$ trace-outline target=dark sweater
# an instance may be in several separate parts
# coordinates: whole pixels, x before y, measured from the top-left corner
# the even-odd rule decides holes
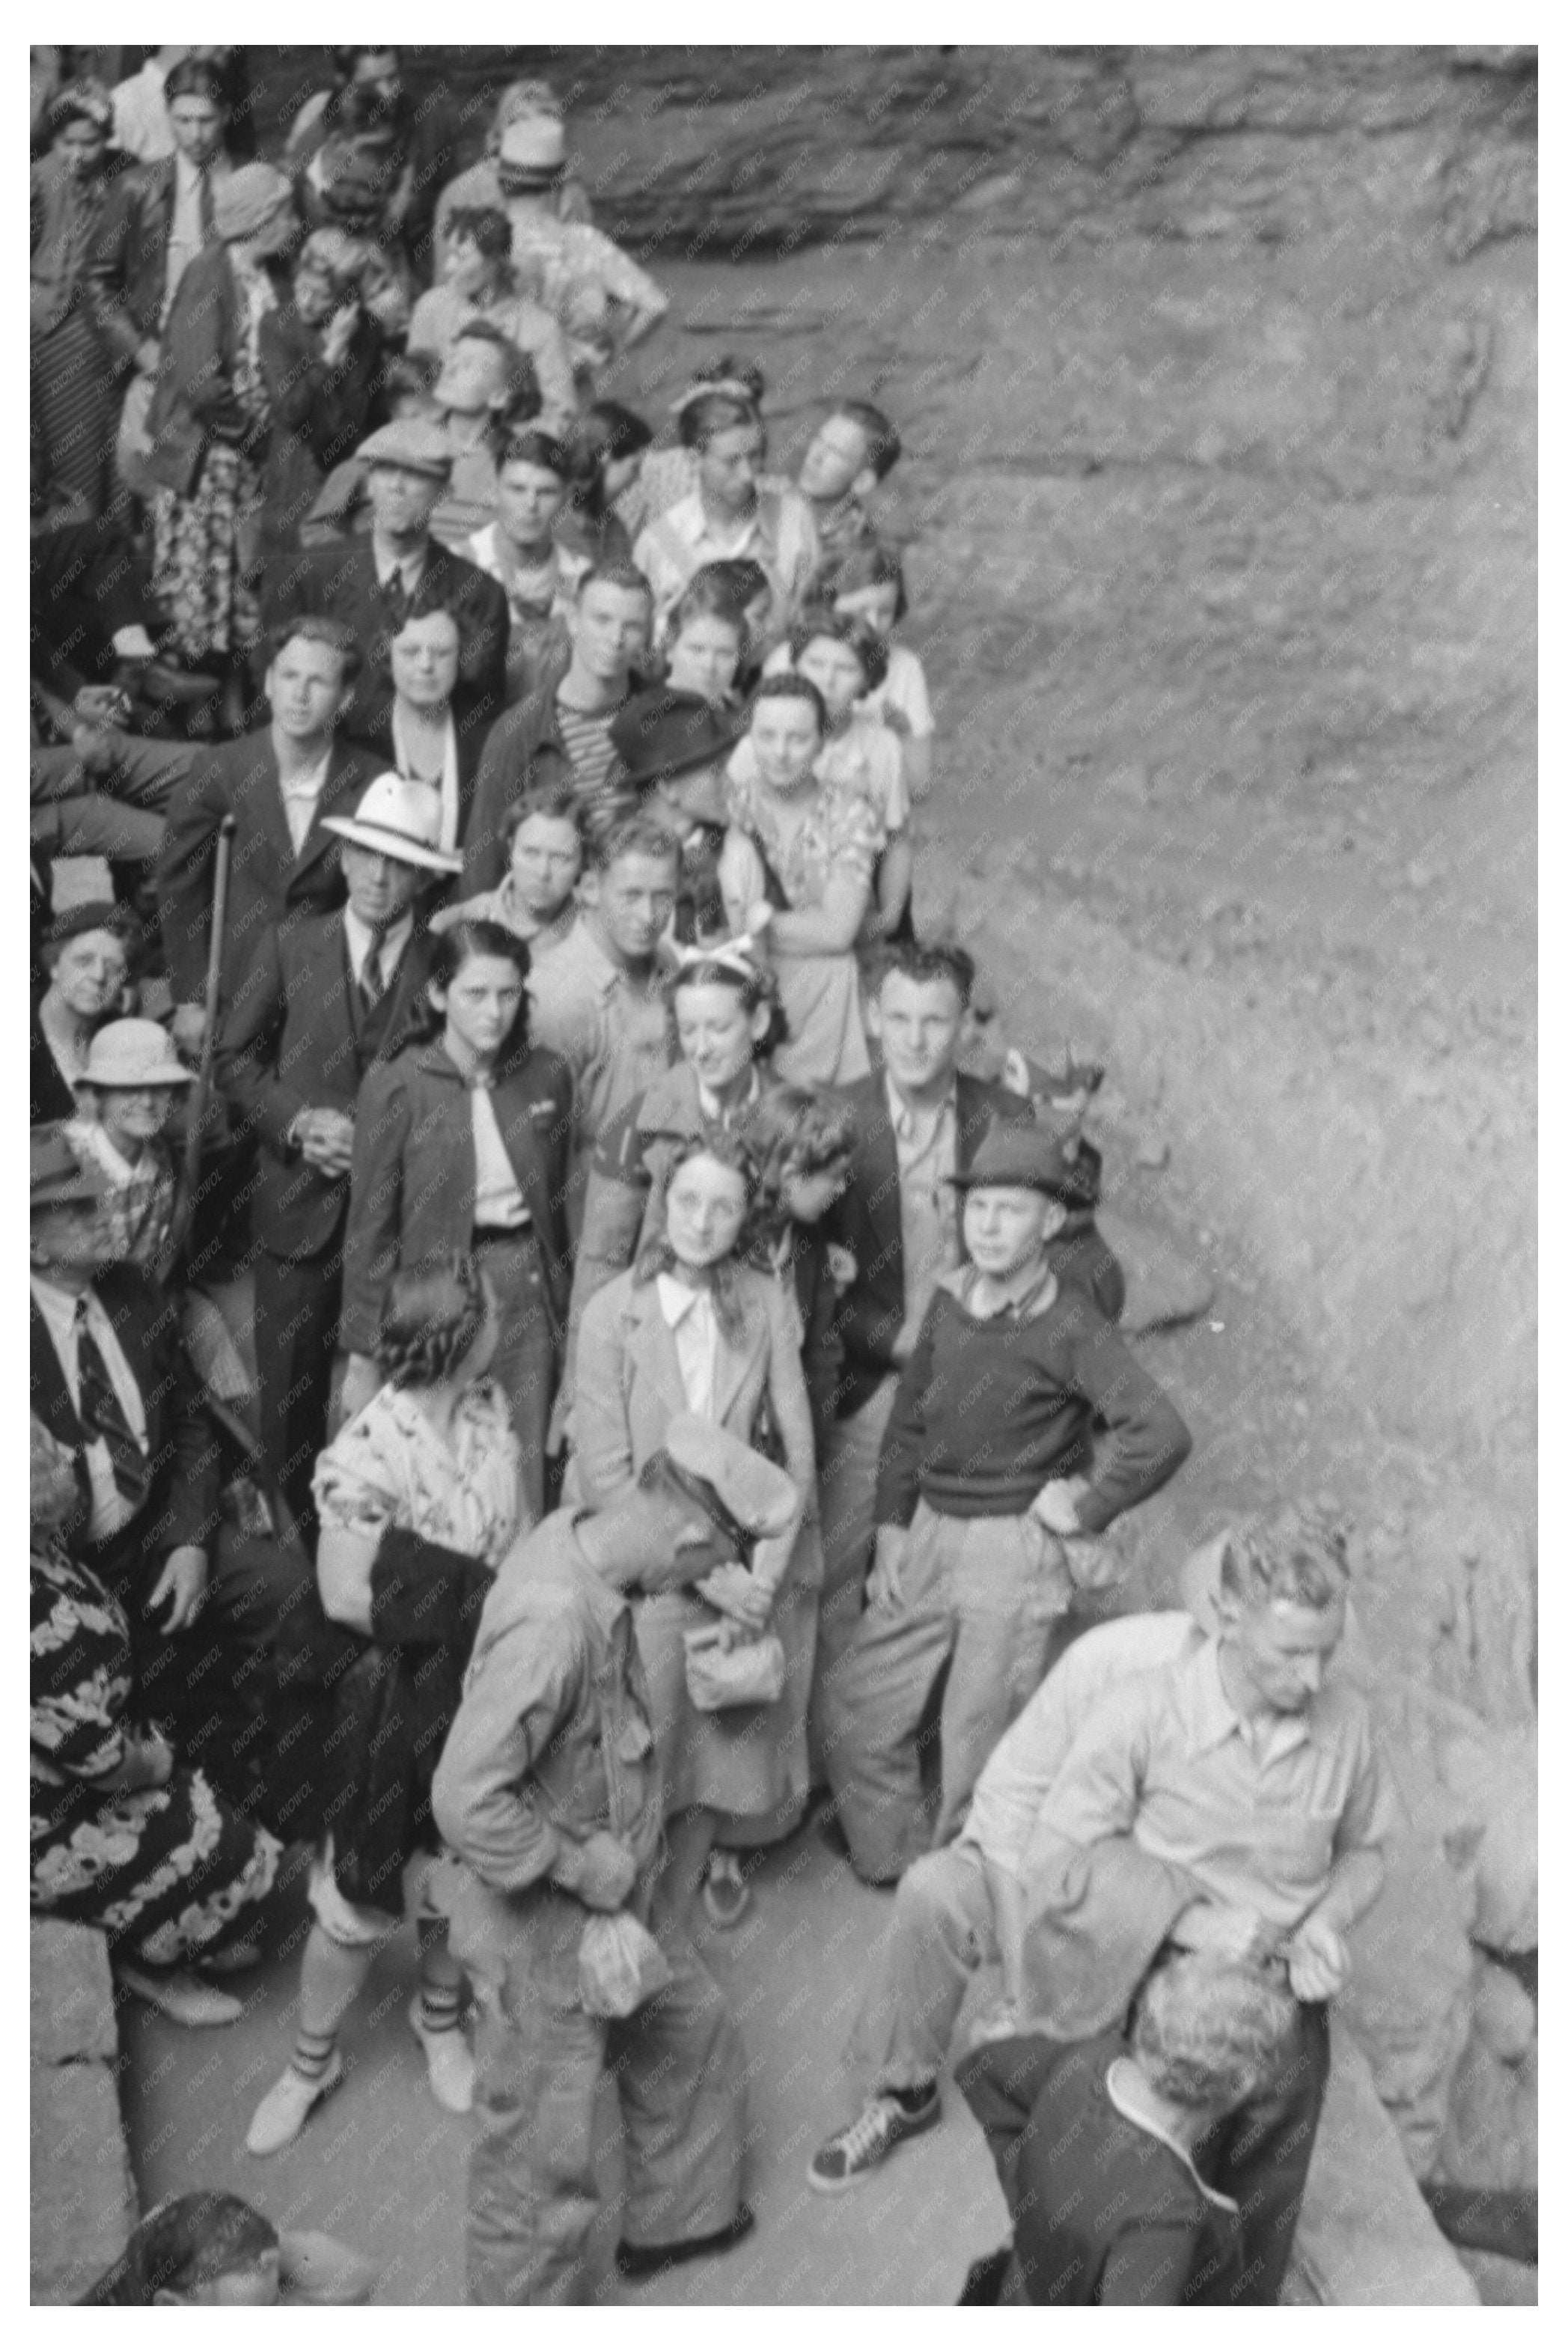
[[[1049,1305],[1020,1319],[1010,1310],[987,1322],[969,1313],[946,1284],[962,1287],[968,1269],[938,1285],[901,1379],[881,1452],[875,1512],[877,1523],[908,1526],[922,1498],[936,1511],[960,1518],[1021,1515],[1046,1481],[1089,1470],[1091,1422],[1097,1412],[1108,1431],[1094,1458],[1092,1481],[1076,1508],[1084,1532],[1098,1533],[1122,1511],[1159,1489],[1190,1451],[1190,1435],[1164,1392],[1146,1374],[1082,1290],[1061,1285]]]

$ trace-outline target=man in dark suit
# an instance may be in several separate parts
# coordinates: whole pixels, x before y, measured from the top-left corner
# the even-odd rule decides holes
[[[264,937],[301,914],[331,911],[345,894],[337,841],[325,821],[334,811],[353,806],[375,770],[371,755],[338,740],[337,728],[361,663],[352,634],[337,621],[308,618],[276,631],[265,689],[272,712],[270,726],[218,748],[196,768],[173,798],[156,878],[162,943],[175,1008],[174,1040],[193,1060],[201,1050],[211,916],[212,875],[221,822],[230,813],[236,818],[222,964],[225,1001]]]
[[[879,1454],[902,1366],[907,1361],[939,1276],[960,1262],[961,1238],[953,1176],[965,1174],[993,1121],[1030,1121],[1030,1102],[998,1085],[959,1073],[956,1063],[975,967],[961,948],[920,946],[913,941],[888,943],[867,987],[866,1027],[881,1044],[883,1067],[843,1091],[856,1127],[852,1177],[823,1228],[854,1260],[855,1274],[840,1301],[836,1328],[844,1353],[838,1408],[821,1468],[825,1570],[810,1714],[814,1767],[821,1764],[824,1687],[852,1637],[861,1609],[874,1528],[873,1503]]]
[[[360,739],[382,740],[388,731],[393,691],[389,645],[407,619],[443,607],[454,612],[460,629],[458,694],[467,724],[482,729],[504,708],[509,611],[500,582],[431,538],[430,518],[451,476],[455,455],[442,428],[422,419],[402,419],[371,434],[355,455],[364,470],[372,524],[368,537],[303,551],[267,586],[268,613],[274,622],[305,612],[332,614],[353,631],[364,649],[365,667],[348,714],[349,729]]]
[[[341,1239],[348,1209],[355,1108],[361,1082],[372,1062],[399,1051],[421,1007],[431,948],[414,916],[415,899],[433,874],[456,872],[460,859],[439,849],[441,802],[433,787],[388,774],[371,785],[353,814],[326,820],[341,837],[347,904],[332,914],[310,915],[265,940],[223,1024],[217,1075],[233,1113],[260,1139],[260,1163],[253,1208],[255,1324],[263,1448],[302,1530],[314,1526],[311,1479],[327,1431],[333,1344],[341,1301]]]
[[[191,1671],[197,1624],[207,1600],[218,1515],[219,1458],[214,1429],[181,1344],[177,1301],[116,1258],[121,1241],[108,1203],[109,1176],[77,1155],[61,1126],[50,1123],[31,1130],[31,1409],[73,1457],[82,1501],[80,1517],[66,1531],[74,1551],[112,1591],[127,1611],[142,1705],[148,1713],[184,1724],[204,1704]],[[208,1620],[201,1632],[222,1635]]]

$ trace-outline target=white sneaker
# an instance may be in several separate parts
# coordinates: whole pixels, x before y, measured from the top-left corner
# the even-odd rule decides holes
[[[408,2022],[424,2051],[432,2093],[443,2108],[459,2116],[472,2111],[475,2082],[475,2059],[461,2025],[434,2032],[423,2021],[421,1994],[415,1994],[410,2007]]]
[[[119,1980],[130,1991],[173,2022],[188,2028],[218,2027],[234,2024],[244,2013],[242,2001],[184,1970],[149,1971],[121,1962],[116,1969]]]
[[[345,2074],[341,2052],[334,2051],[325,2074],[315,2081],[308,2080],[291,2064],[259,2103],[247,2133],[246,2148],[252,2156],[264,2157],[279,2151],[297,2138],[316,2105],[341,2083]]]

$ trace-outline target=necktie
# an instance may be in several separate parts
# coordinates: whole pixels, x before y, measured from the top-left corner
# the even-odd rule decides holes
[[[88,1300],[81,1296],[76,1307],[77,1350],[79,1397],[77,1415],[85,1430],[107,1445],[117,1490],[134,1510],[139,1510],[147,1499],[150,1484],[146,1458],[132,1431],[97,1341],[88,1323]]]
[[[394,633],[400,632],[408,616],[410,600],[404,576],[401,567],[394,568],[382,587],[382,594],[392,620]]]
[[[202,241],[204,247],[212,242],[214,231],[214,210],[211,172],[210,168],[200,172],[198,200],[199,224]]]
[[[361,1006],[366,1014],[373,1012],[385,992],[385,981],[381,964],[381,945],[374,941],[365,959],[359,984]]]

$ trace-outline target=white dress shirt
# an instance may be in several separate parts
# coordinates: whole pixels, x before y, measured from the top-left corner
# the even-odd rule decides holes
[[[298,773],[287,784],[279,782],[285,814],[296,859],[302,852],[323,789],[331,756],[331,746],[329,742],[327,749],[314,766]]]
[[[344,933],[355,986],[362,984],[365,968],[372,949],[378,946],[382,991],[390,987],[413,931],[413,917],[411,911],[378,937],[350,906],[344,908]]]
[[[720,1333],[710,1291],[706,1289],[691,1289],[670,1274],[659,1274],[656,1283],[661,1310],[673,1334],[688,1410],[702,1417],[714,1420],[720,1343]]]
[[[523,1196],[499,1127],[488,1084],[476,1082],[469,1091],[476,1170],[476,1186],[473,1221],[476,1227],[519,1230],[530,1221]]]
[[[132,1434],[144,1455],[149,1449],[146,1416],[141,1395],[110,1320],[90,1287],[85,1293],[87,1327],[98,1344],[109,1377]],[[31,1277],[31,1294],[42,1315],[58,1359],[73,1409],[79,1412],[80,1395],[76,1297],[35,1272]],[[83,1456],[90,1484],[90,1507],[88,1531],[92,1541],[102,1541],[120,1531],[136,1513],[117,1485],[108,1443],[99,1437],[84,1446]]]

